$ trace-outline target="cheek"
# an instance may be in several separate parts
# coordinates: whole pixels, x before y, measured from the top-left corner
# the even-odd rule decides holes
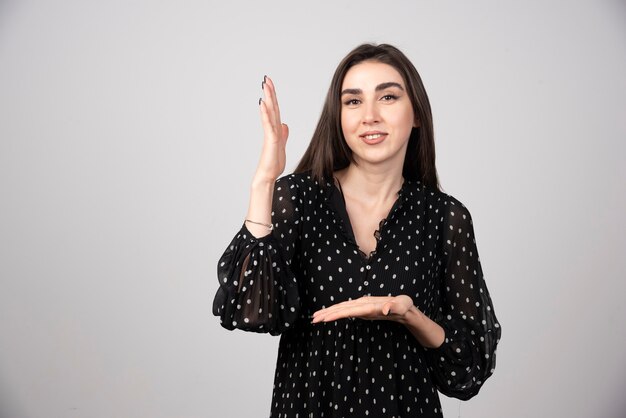
[[[414,122],[414,115],[411,109],[405,109],[401,112],[397,112],[392,115],[394,125],[400,128],[401,130],[410,132],[412,130]]]
[[[394,126],[394,129],[400,132],[410,131],[413,127],[413,115],[407,114],[397,113],[391,118],[387,119],[390,125]]]
[[[341,119],[342,125],[348,125],[350,122],[351,117],[350,116],[350,112],[341,111]]]
[[[350,132],[354,130],[355,124],[355,117],[349,113],[345,112],[341,112],[341,126],[345,137],[345,134]]]

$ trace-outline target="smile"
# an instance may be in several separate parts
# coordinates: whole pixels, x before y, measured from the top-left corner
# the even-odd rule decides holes
[[[377,144],[381,142],[386,138],[387,134],[383,132],[370,132],[372,133],[368,133],[360,135],[361,139],[366,143],[370,145],[372,145]]]

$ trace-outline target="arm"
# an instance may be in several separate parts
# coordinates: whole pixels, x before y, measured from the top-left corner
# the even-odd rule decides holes
[[[444,341],[444,329],[415,307],[411,298],[405,294],[397,296],[365,296],[360,298],[339,303],[317,311],[313,314],[312,323],[336,321],[337,319],[353,317],[370,320],[386,320],[399,322],[406,326],[422,346],[432,348],[441,346]]]
[[[291,263],[297,248],[300,234],[301,216],[298,185],[290,175],[276,181],[274,187],[271,221],[274,227],[272,232],[257,238],[251,232],[245,222],[218,262],[218,271],[219,287],[213,303],[213,313],[221,318],[221,325],[230,331],[236,328],[248,331],[265,332],[276,335],[291,327],[297,319],[299,308],[298,288],[296,278],[291,269]]]
[[[484,280],[476,245],[470,212],[460,202],[452,200],[444,212],[443,235],[442,284],[441,288],[442,302],[436,321],[444,331],[445,337],[442,345],[428,351],[432,376],[439,391],[447,395],[461,399],[468,399],[477,394],[483,383],[494,372],[496,347],[500,339],[501,329],[496,317],[491,299]]]
[[[299,302],[295,277],[290,270],[290,261],[294,253],[299,233],[292,225],[299,224],[299,214],[296,184],[289,184],[289,178],[275,180],[285,168],[285,148],[288,132],[286,125],[281,123],[274,87],[270,78],[262,84],[267,101],[260,101],[260,109],[264,132],[264,140],[261,158],[251,186],[249,207],[246,219],[254,222],[246,221],[218,262],[218,276],[220,284],[213,303],[213,313],[221,318],[221,325],[228,329],[240,328],[244,330],[277,334],[293,324],[297,317]],[[274,232],[262,224],[274,224]]]
[[[246,219],[260,223],[271,224],[272,197],[274,188],[274,183],[280,174],[284,171],[286,158],[286,144],[288,137],[288,127],[281,122],[279,107],[273,82],[269,77],[265,77],[262,86],[267,99],[259,101],[260,112],[264,133],[264,138],[261,156],[255,175],[251,184],[249,206]],[[261,237],[269,233],[268,228],[258,224],[248,222],[247,227],[255,237]]]
[[[492,374],[495,367],[495,351],[501,333],[483,277],[475,242],[473,228],[469,211],[457,201],[448,208],[443,223],[444,244],[442,262],[441,308],[434,321],[417,309],[408,295],[374,297],[367,296],[337,304],[315,312],[312,319],[313,323],[334,321],[341,318],[355,317],[372,320],[391,320],[404,324],[427,351],[431,375],[438,390],[446,395],[466,400],[477,394],[484,381]]]

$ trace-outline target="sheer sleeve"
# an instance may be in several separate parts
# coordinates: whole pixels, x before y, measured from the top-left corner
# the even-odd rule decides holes
[[[485,284],[476,245],[470,212],[460,202],[452,200],[443,215],[442,299],[441,309],[436,320],[445,330],[445,342],[438,348],[429,350],[431,374],[439,391],[446,395],[465,400],[475,396],[484,382],[494,372],[496,348],[501,334],[501,328],[496,318],[491,299]]]
[[[247,331],[269,333],[276,336],[294,324],[299,312],[299,298],[297,281],[291,269],[291,262],[299,242],[301,215],[299,207],[298,186],[290,177],[283,177],[275,182],[272,209],[272,222],[275,229],[268,235],[257,239],[249,231],[244,224],[228,246],[218,262],[218,274],[219,286],[213,302],[213,314],[220,317],[221,326],[230,330],[237,328]]]

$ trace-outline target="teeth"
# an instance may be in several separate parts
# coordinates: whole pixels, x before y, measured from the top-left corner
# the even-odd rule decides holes
[[[370,135],[365,135],[365,138],[369,140],[375,139],[380,137],[383,135],[381,134],[374,134]]]

